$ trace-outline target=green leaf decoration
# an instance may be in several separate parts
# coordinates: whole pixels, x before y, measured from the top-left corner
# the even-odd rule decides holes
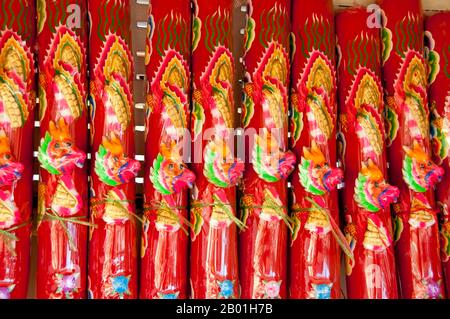
[[[104,145],[100,145],[99,150],[96,155],[95,168],[95,172],[103,183],[109,186],[118,186],[119,184],[118,182],[114,180],[111,176],[109,176],[106,170],[106,167],[105,158],[107,154],[107,150],[102,146]]]
[[[46,9],[46,1],[44,0],[37,0],[36,6],[37,16],[37,31],[39,35],[42,31],[45,24],[47,18]]]
[[[366,194],[365,189],[366,184],[369,182],[367,177],[360,173],[359,174],[357,180],[356,180],[354,192],[355,192],[355,196],[354,196],[357,203],[360,207],[370,212],[377,212],[380,210],[378,207],[371,203]]]
[[[252,17],[248,17],[246,26],[245,35],[244,46],[245,52],[248,52],[250,49],[252,45],[255,38],[255,28],[256,24],[254,19]]]
[[[224,181],[219,178],[217,173],[214,168],[214,163],[218,160],[222,160],[221,158],[217,158],[221,155],[216,153],[213,149],[215,147],[213,147],[215,143],[211,141],[206,148],[205,157],[205,161],[204,170],[203,172],[208,181],[218,187],[224,188],[228,188],[230,186],[228,183]]]
[[[428,78],[429,84],[433,84],[436,79],[436,78],[440,71],[440,57],[437,51],[431,50],[428,55],[428,61],[429,69]]]
[[[394,220],[393,226],[394,234],[394,242],[397,242],[400,238],[404,228],[402,219],[397,215],[395,215]]]
[[[201,34],[202,22],[200,18],[196,17],[195,16],[193,20],[192,33],[192,52],[193,52],[197,49],[199,42],[201,38]]]
[[[299,231],[301,227],[301,222],[299,218],[294,214],[292,218],[292,233],[291,238],[292,236],[292,242],[293,242],[297,239]]]
[[[316,188],[313,184],[310,176],[309,175],[309,169],[312,163],[311,161],[307,160],[303,157],[302,156],[301,163],[299,166],[299,171],[300,181],[305,190],[315,195],[324,195],[325,191],[320,190]]]
[[[50,174],[55,175],[61,175],[61,172],[55,167],[51,164],[50,156],[48,148],[50,143],[52,139],[50,133],[46,131],[45,137],[41,139],[41,143],[38,149],[38,160],[42,168],[48,171]]]
[[[299,112],[296,108],[293,108],[292,126],[293,140],[293,142],[294,147],[300,138],[303,128],[303,112]]]
[[[201,231],[204,222],[201,212],[202,214],[202,208],[198,207],[196,207],[192,209],[192,216],[193,220],[192,225],[193,237],[195,238]]]
[[[244,92],[244,99],[243,104],[244,108],[243,121],[243,126],[244,128],[248,126],[254,114],[254,102],[252,98]]]
[[[416,192],[422,193],[427,191],[427,189],[422,186],[418,184],[413,175],[413,161],[411,157],[407,156],[406,155],[403,162],[403,166],[402,171],[404,180],[408,185],[410,189]]]
[[[294,32],[290,32],[289,36],[290,50],[290,56],[292,62],[294,58],[296,53],[296,37]]]
[[[395,139],[396,138],[399,127],[398,115],[396,114],[395,110],[388,106],[386,106],[385,111],[385,117],[387,126],[388,140],[389,144],[387,145],[390,146]]]
[[[193,103],[193,113],[194,124],[193,122],[194,128],[194,139],[195,141],[200,134],[201,134],[205,120],[205,115],[204,110],[202,106],[199,102],[195,101]]]
[[[449,257],[450,255],[450,233],[444,229],[441,230],[442,242],[442,252],[443,252],[445,256]]]
[[[164,195],[170,195],[171,191],[166,188],[161,182],[160,180],[162,172],[161,173],[162,166],[163,160],[164,162],[164,157],[160,154],[159,153],[156,159],[155,159],[153,163],[153,167],[151,169],[150,175],[150,179],[155,189],[159,192]]]
[[[41,86],[40,85],[38,89],[39,99],[39,118],[42,122],[42,120],[45,115],[45,114],[47,107],[47,101],[45,88],[44,88]]]
[[[393,48],[392,33],[392,32],[389,28],[383,27],[381,31],[382,43],[382,59],[383,65],[389,58]]]
[[[267,182],[273,183],[279,181],[279,178],[270,174],[267,170],[263,163],[264,158],[267,156],[264,152],[260,145],[260,143],[256,142],[255,144],[254,142],[253,159],[253,168],[260,178]]]
[[[251,196],[249,195],[244,195],[240,200],[240,207],[241,213],[240,220],[241,220],[244,227],[246,227],[249,214],[251,208],[250,208],[253,204],[253,200]]]

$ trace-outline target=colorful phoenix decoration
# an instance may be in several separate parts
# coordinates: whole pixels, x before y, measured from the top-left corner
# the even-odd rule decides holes
[[[290,71],[289,43],[290,35],[290,0],[273,0],[271,1],[249,1],[247,8],[247,21],[244,46],[245,84],[245,95],[243,105],[243,126],[245,130],[244,136],[250,136],[250,144],[245,147],[249,152],[246,156],[245,172],[241,190],[240,210],[243,228],[240,234],[240,271],[242,291],[242,298],[285,298],[287,294],[287,245],[288,227],[292,229],[287,209],[287,178],[294,168],[296,161],[295,155],[288,150],[288,94]]]
[[[346,257],[347,293],[349,298],[358,299],[393,299],[398,297],[392,224],[390,210],[390,204],[395,202],[399,196],[399,189],[387,183],[386,143],[383,117],[384,103],[381,83],[380,30],[376,28],[370,28],[367,22],[371,13],[365,8],[352,8],[339,13],[336,18],[336,30],[340,55],[338,68],[339,122],[339,150],[345,173],[345,187],[342,193],[343,207],[345,214],[345,236],[355,258]]]
[[[293,1],[292,34],[293,38],[292,69],[290,135],[290,146],[300,162],[290,177],[292,187],[291,214],[293,229],[290,251],[290,276],[289,293],[290,298],[305,299],[305,298],[320,299],[339,298],[341,294],[340,285],[340,243],[345,245],[344,237],[339,228],[339,213],[336,188],[343,182],[343,171],[335,167],[336,159],[336,116],[337,110],[336,99],[335,42],[333,4],[331,0],[312,1]],[[315,32],[319,32],[318,37]]]
[[[38,198],[38,242],[37,297],[42,299],[46,298],[59,299],[86,298],[88,212],[87,203],[88,199],[87,172],[85,165],[88,138],[86,101],[87,95],[87,3],[78,1],[39,1],[38,10],[39,78],[40,126],[41,138],[38,150],[38,158],[40,165],[40,176]],[[63,9],[61,14],[54,17],[56,7]]]
[[[137,297],[137,265],[138,261],[137,250],[137,234],[135,206],[135,178],[140,168],[140,163],[134,159],[134,109],[132,93],[133,61],[131,53],[130,10],[129,0],[104,1],[88,0],[91,26],[90,43],[90,88],[91,138],[92,148],[90,202],[90,222],[96,227],[91,227],[89,249],[88,293],[90,298],[100,299],[125,299]]]
[[[423,41],[423,15],[420,0],[410,0],[402,2],[402,6],[398,6],[398,2],[391,0],[380,1],[382,10],[383,72],[385,86],[386,116],[388,139],[388,153],[390,180],[400,191],[399,201],[394,206],[395,217],[394,221],[396,249],[396,259],[400,277],[401,298],[443,298],[445,294],[440,255],[439,233],[433,189],[443,176],[444,170],[432,162],[429,128],[429,111],[427,94],[428,78],[427,66],[422,54],[424,50]]]
[[[142,232],[140,294],[141,298],[185,299],[188,295],[188,257],[187,253],[188,245],[189,225],[187,212],[188,196],[187,189],[193,185],[196,176],[186,167],[184,159],[189,150],[184,150],[190,143],[189,134],[190,120],[190,81],[191,13],[190,0],[174,0],[168,1],[154,0],[150,2],[146,49],[146,60],[148,84],[146,133],[145,204],[144,224]]]
[[[196,178],[191,197],[191,265],[190,269],[191,297],[196,298],[220,299],[239,298],[238,250],[237,241],[237,228],[242,226],[236,215],[236,186],[243,174],[244,164],[240,159],[235,158],[234,151],[235,106],[234,99],[234,63],[232,53],[232,16],[233,0],[198,0],[193,2],[192,41],[192,75],[193,79],[191,133],[192,139],[192,168]]]
[[[426,29],[425,34],[428,69],[430,114],[430,118],[433,158],[436,163],[441,164],[444,171],[443,181],[437,185],[436,192],[437,202],[441,215],[441,254],[446,282],[446,292],[450,293],[450,216],[448,211],[450,204],[450,181],[449,177],[450,169],[449,165],[450,129],[450,21],[450,12],[446,12],[436,14],[426,20]]]
[[[32,140],[34,120],[34,110],[36,97],[35,88],[34,56],[35,40],[35,26],[31,22],[35,16],[35,2],[30,0],[9,1],[8,7],[0,11],[0,261],[0,299],[23,299],[27,297],[29,271],[32,201],[33,196],[32,181],[33,147]]]

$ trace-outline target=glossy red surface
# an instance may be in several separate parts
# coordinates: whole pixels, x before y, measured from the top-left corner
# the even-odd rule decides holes
[[[319,145],[329,165],[335,168],[336,162],[336,132],[337,116],[335,67],[335,39],[333,3],[329,0],[319,1],[293,1],[292,12],[292,31],[296,50],[293,54],[292,63],[291,107],[302,116],[299,124],[292,118],[290,129],[291,134],[290,145],[299,162],[304,153],[304,147],[310,148],[313,140],[317,143],[310,132],[317,128],[317,118],[310,125],[304,106],[308,100],[308,95],[302,92],[303,87],[307,86],[309,72],[321,72],[310,67],[315,55],[318,50],[328,58],[331,65],[325,72],[330,72],[332,77],[328,79],[331,83],[330,107],[332,122],[330,126],[330,136]],[[311,203],[307,200],[313,196],[302,186],[299,166],[297,166],[290,177],[292,188],[291,215],[300,222],[298,233],[290,240],[290,264],[289,297],[297,299],[312,298],[319,298],[315,288],[319,285],[325,285],[331,287],[324,297],[337,298],[341,297],[340,280],[340,261],[341,251],[331,231],[324,233],[305,225],[313,224],[310,220],[311,214],[303,208],[311,208]],[[330,216],[339,224],[339,211],[337,193],[336,189],[323,195]],[[312,41],[315,27],[318,27],[320,41]],[[328,83],[321,83],[326,87]],[[298,126],[302,127],[298,133]]]
[[[35,89],[35,73],[33,68],[35,48],[35,31],[34,24],[29,22],[35,17],[35,1],[23,0],[10,3],[10,11],[1,11],[0,16],[0,35],[2,42],[0,50],[4,49],[6,39],[14,39],[19,42],[18,46],[23,48],[24,58],[23,62],[27,63],[27,73],[21,73],[21,70],[14,69],[11,65],[7,66],[3,59],[0,65],[3,81],[16,71],[24,77],[24,90],[20,94],[25,101],[22,112],[28,114],[18,126],[12,124],[9,116],[5,116],[5,101],[0,97],[0,102],[2,106],[0,127],[9,141],[2,140],[2,153],[5,152],[5,146],[9,145],[13,161],[21,163],[24,169],[21,178],[12,185],[0,184],[0,190],[2,194],[2,205],[5,205],[3,194],[9,194],[8,198],[16,204],[18,214],[11,225],[3,225],[4,220],[9,220],[8,216],[2,216],[1,230],[15,237],[8,236],[4,233],[0,234],[0,293],[2,298],[22,299],[26,298],[28,290],[31,225],[32,204],[33,146],[31,137],[33,132],[36,90]],[[4,74],[5,68],[9,70],[8,74]],[[1,170],[6,168],[3,161]],[[17,15],[16,12],[22,12],[22,15]],[[15,33],[17,37],[12,36],[11,33]],[[2,162],[4,158],[4,154],[2,154]]]
[[[423,40],[423,14],[420,0],[403,1],[400,7],[398,1],[386,0],[379,2],[384,12],[385,29],[389,29],[392,40],[392,49],[383,66],[383,73],[386,107],[390,107],[398,120],[398,132],[394,129],[390,139],[390,144],[387,150],[389,166],[389,174],[391,183],[400,189],[400,196],[398,202],[394,206],[396,230],[396,257],[399,274],[401,297],[406,298],[438,298],[444,296],[444,289],[441,264],[438,228],[436,219],[434,195],[432,189],[420,194],[411,190],[401,174],[404,160],[406,156],[403,146],[412,147],[415,139],[423,149],[426,154],[431,154],[431,147],[428,135],[428,119],[420,121],[424,128],[420,138],[413,135],[418,135],[414,128],[408,121],[406,110],[415,113],[410,101],[402,105],[402,92],[396,89],[396,82],[398,78],[410,63],[414,63],[418,66],[415,80],[420,81],[420,86],[406,88],[413,91],[422,90],[421,96],[420,107],[427,118],[429,110],[426,92],[423,92],[426,81],[421,80],[424,76],[423,66],[424,62],[419,60],[424,51]],[[425,227],[412,225],[420,219],[422,212],[428,219]],[[409,62],[403,58],[407,53],[410,57],[415,55],[419,57],[413,62]]]
[[[231,53],[233,36],[232,30],[233,0],[196,0],[194,4],[192,67],[193,95],[192,103],[193,113],[191,121],[192,151],[191,166],[196,178],[195,184],[191,192],[191,211],[190,222],[194,225],[191,232],[190,259],[190,268],[191,298],[239,298],[238,256],[237,245],[237,226],[234,220],[236,215],[236,184],[224,182],[225,187],[217,186],[205,175],[207,165],[215,163],[218,158],[210,159],[206,157],[206,149],[222,140],[229,148],[233,138],[229,131],[234,128],[235,104],[233,99],[234,77],[234,61]],[[204,116],[193,115],[198,109],[203,109]],[[233,147],[227,155],[227,159],[233,160]],[[219,95],[214,95],[214,91],[223,94],[223,105]],[[231,169],[225,173],[232,173]]]
[[[450,133],[447,129],[449,124],[450,116],[450,68],[448,62],[450,58],[450,12],[444,12],[438,13],[426,19],[425,29],[426,33],[426,42],[429,67],[429,95],[431,116],[432,136],[432,147],[435,162],[441,165],[445,172],[442,182],[437,186],[436,191],[437,204],[441,214],[441,254],[445,275],[447,296],[450,292],[450,233],[449,214],[448,207],[450,203],[450,172],[448,152],[448,140]]]
[[[394,197],[398,190],[390,189],[387,184],[386,145],[382,113],[384,108],[383,94],[380,77],[381,71],[380,50],[381,46],[379,28],[369,28],[368,23],[371,13],[364,8],[350,8],[336,15],[336,27],[339,50],[338,84],[340,129],[339,148],[345,174],[345,187],[342,192],[343,208],[346,224],[346,237],[352,244],[354,262],[346,257],[347,289],[348,297],[354,299],[391,299],[398,298],[392,224],[389,203],[383,207],[365,207],[357,198],[357,179],[365,175],[369,180],[366,185],[369,199],[383,193],[391,192]],[[364,125],[364,117],[370,114],[373,131],[368,130]],[[370,181],[374,178],[376,166],[380,175],[371,187]],[[357,53],[348,51],[353,46],[362,48]],[[373,161],[372,172],[366,168],[369,161]],[[378,198],[371,203],[379,205]],[[377,135],[369,135],[376,131]]]
[[[246,96],[243,113],[245,131],[246,146],[245,169],[241,192],[241,216],[247,227],[240,234],[239,269],[242,289],[241,298],[285,298],[287,294],[287,247],[288,229],[286,225],[287,217],[287,181],[283,178],[274,178],[275,182],[268,182],[260,178],[255,170],[252,160],[255,142],[252,132],[263,135],[262,127],[274,133],[270,142],[279,145],[267,145],[275,154],[262,154],[262,160],[278,161],[285,157],[288,146],[288,124],[287,120],[289,77],[289,39],[291,7],[289,1],[283,0],[275,1],[251,1],[248,8],[247,33],[245,39],[245,54],[244,59],[246,83],[245,87]],[[263,87],[273,80],[274,92],[263,92]],[[266,112],[275,112],[278,122],[269,124],[271,115]],[[277,18],[280,23],[276,26],[269,23]],[[285,163],[292,162],[292,153],[289,153],[289,160]],[[263,100],[267,103],[263,112]],[[268,140],[261,138],[263,145]],[[272,98],[277,100],[267,101]],[[254,157],[255,162],[259,161]]]
[[[185,221],[188,219],[188,190],[184,189],[170,194],[162,194],[151,179],[158,156],[163,154],[163,148],[176,142],[179,147],[184,146],[184,133],[174,132],[174,128],[189,129],[190,104],[190,85],[191,9],[189,0],[151,1],[149,12],[146,51],[146,69],[148,82],[146,135],[145,198],[145,221],[142,232],[141,249],[140,298],[150,299],[157,298],[188,298],[188,243],[189,227]],[[167,93],[180,98],[181,104],[176,104],[179,113],[172,114],[171,106],[162,96]],[[174,39],[165,43],[161,42],[163,34]],[[182,158],[178,158],[171,163],[175,165],[182,165]],[[182,124],[172,119],[177,116],[183,119]],[[167,178],[168,182],[176,174],[168,174]],[[187,171],[179,170],[178,175],[187,174]],[[183,148],[176,155],[183,156]],[[176,89],[169,88],[168,84],[175,85]]]
[[[88,267],[88,296],[95,299],[130,299],[137,298],[138,293],[137,289],[138,277],[137,233],[135,215],[135,186],[134,177],[139,164],[134,161],[135,152],[134,143],[134,107],[132,99],[133,62],[131,54],[130,9],[128,0],[109,1],[89,0],[88,7],[92,30],[89,41],[91,130],[92,159],[91,164],[91,184],[90,221],[97,226],[91,229],[89,244]],[[101,181],[96,169],[95,160],[103,160],[114,169],[107,165],[107,172],[117,185],[111,186]],[[110,90],[109,84],[119,87],[120,101]],[[101,145],[109,151],[104,158],[98,154]],[[99,162],[98,168],[104,167],[105,162]],[[106,160],[112,154],[112,161]]]
[[[88,111],[85,103],[87,96],[87,40],[88,36],[87,5],[85,1],[57,1],[46,2],[39,12],[38,35],[39,54],[38,59],[39,73],[41,146],[50,130],[50,122],[59,124],[61,118],[67,126],[67,133],[73,147],[68,149],[64,166],[70,162],[69,158],[77,152],[85,157],[88,149],[88,136],[87,125]],[[61,175],[50,174],[41,164],[38,200],[39,204],[38,213],[40,221],[38,225],[38,256],[36,297],[42,299],[54,298],[59,299],[86,298],[87,254],[87,242],[88,226],[80,224],[76,220],[87,222],[88,206],[87,163],[82,163],[83,167],[75,167],[68,172]],[[67,80],[72,89],[78,92],[80,100],[74,102],[63,90],[59,77],[62,63],[71,64],[73,58],[77,59],[75,75],[67,73],[71,80]],[[53,208],[61,191],[61,185],[67,189],[67,196],[78,195],[78,198],[72,197],[77,207],[66,215],[62,211]],[[50,19],[50,12],[55,12],[60,7],[65,8],[55,20]],[[53,214],[66,220],[56,220]],[[71,49],[63,49],[66,44]],[[67,200],[61,206],[68,205]],[[76,5],[79,9],[71,10]],[[62,182],[65,177],[69,182]]]

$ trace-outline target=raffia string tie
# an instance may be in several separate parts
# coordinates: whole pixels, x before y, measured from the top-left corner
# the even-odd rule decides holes
[[[10,242],[10,240],[17,242],[19,239],[13,232],[17,230],[27,226],[31,224],[31,220],[29,220],[25,222],[15,226],[13,226],[7,229],[0,229],[0,236],[5,238],[6,239],[4,242],[7,248],[14,257],[16,256],[16,253]]]
[[[223,208],[224,212],[228,215],[226,216],[231,219],[241,231],[246,228],[246,225],[238,218],[233,214],[230,211],[230,207],[232,211],[236,205],[235,203],[204,203],[196,202],[198,203],[194,203],[190,206],[193,208],[201,208],[218,207]]]
[[[96,209],[99,206],[103,205],[107,203],[117,203],[121,204],[124,203],[131,204],[136,202],[133,200],[114,200],[110,199],[96,200],[91,199],[90,204],[90,205],[92,209]],[[134,218],[143,224],[144,222],[144,220],[139,216],[135,213],[131,211],[127,210],[126,209],[126,213],[131,217]]]
[[[58,221],[66,234],[68,238],[70,247],[73,251],[77,251],[77,248],[71,235],[67,227],[66,223],[71,223],[88,227],[92,227],[96,229],[97,225],[85,221],[86,217],[84,216],[66,217],[62,217],[57,214],[53,209],[49,208],[48,207],[43,217],[43,220],[47,220]]]
[[[261,210],[268,209],[274,210],[277,214],[277,215],[281,217],[284,222],[291,232],[293,235],[294,231],[294,230],[292,226],[293,222],[292,218],[288,215],[289,214],[283,213],[288,210],[287,206],[283,205],[240,205],[241,209],[247,210],[248,209],[253,209],[251,210],[257,209]]]
[[[189,229],[193,227],[189,220],[181,214],[177,214],[176,211],[181,210],[185,210],[188,208],[185,206],[172,206],[158,202],[154,201],[154,202],[144,204],[144,214],[149,220],[151,215],[157,215],[159,210],[164,210],[169,213],[172,218],[176,221],[184,233],[187,235],[189,234]]]

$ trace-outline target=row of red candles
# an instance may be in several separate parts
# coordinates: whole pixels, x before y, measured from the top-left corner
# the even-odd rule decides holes
[[[311,1],[296,0],[246,1],[247,19],[244,40],[244,93],[241,128],[260,131],[243,159],[235,158],[233,144],[236,112],[233,57],[231,53],[233,0],[151,0],[145,49],[148,84],[146,109],[145,200],[143,216],[136,215],[134,181],[140,165],[134,158],[134,130],[132,89],[133,63],[130,48],[129,1],[70,0],[46,1],[14,0],[0,15],[0,260],[0,298],[25,298],[28,286],[32,199],[32,134],[35,94],[34,53],[37,43],[39,114],[41,137],[38,152],[40,167],[37,223],[38,245],[37,298],[342,298],[340,257],[344,252],[348,298],[444,298],[450,286],[444,275],[449,271],[450,233],[447,209],[450,124],[449,13],[441,13],[427,19],[424,45],[424,18],[419,0],[410,0],[398,8],[394,0],[379,1],[379,6],[348,9],[335,15],[331,0]],[[186,165],[185,145],[202,150],[203,160]],[[88,144],[92,152],[90,184],[85,163]],[[345,184],[339,205],[337,187]],[[142,239],[137,238],[137,224],[142,223]],[[37,15],[36,27],[27,23]]]

